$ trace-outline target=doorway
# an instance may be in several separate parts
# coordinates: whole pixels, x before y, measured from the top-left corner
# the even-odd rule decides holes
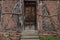
[[[37,26],[36,19],[37,19],[36,12],[36,1],[24,1],[24,30],[37,30]]]

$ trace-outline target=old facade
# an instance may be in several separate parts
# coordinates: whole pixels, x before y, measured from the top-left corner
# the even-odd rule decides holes
[[[49,36],[48,35],[50,36],[51,34],[51,36],[56,35],[60,35],[60,1],[47,1],[33,0],[0,0],[0,26],[1,24],[0,29],[1,33],[0,34],[6,33],[7,31],[8,35],[10,32],[12,36],[14,34],[16,36],[18,35],[16,35],[17,33],[20,37],[20,33],[24,31],[25,30],[31,30],[38,31],[39,35],[40,36],[45,35]]]

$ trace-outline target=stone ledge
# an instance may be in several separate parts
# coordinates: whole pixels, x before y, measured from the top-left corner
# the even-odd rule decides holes
[[[45,34],[39,34],[40,37],[55,37],[59,35],[55,34],[47,34],[43,33]]]

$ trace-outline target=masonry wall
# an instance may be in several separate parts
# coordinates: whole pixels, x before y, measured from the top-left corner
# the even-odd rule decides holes
[[[0,40],[20,40],[20,31],[18,25],[18,14],[13,12],[13,7],[14,9],[15,3],[19,0],[5,0],[0,2],[2,7],[2,13],[1,17],[2,15],[1,20],[2,18],[0,29]]]
[[[43,20],[44,19],[42,6],[43,5],[40,1],[40,3],[38,3],[38,9],[37,7],[38,13],[37,12],[38,16],[38,20],[37,18],[38,22],[39,33],[40,32],[39,34],[42,35],[49,35],[47,36],[59,35],[59,31],[60,33],[59,29],[59,25],[58,12],[58,2],[56,1],[44,1],[46,4],[48,12],[49,10],[49,15],[45,17],[48,17],[49,19],[45,19],[48,21],[50,19],[51,25],[49,26],[53,26],[51,28],[46,27],[46,29],[44,29],[43,25],[44,27]],[[49,31],[50,28],[51,30],[53,31]],[[52,29],[53,27],[53,30]]]
[[[0,31],[0,35],[2,39],[4,40],[4,38],[7,39],[12,36],[12,37],[16,37],[16,39],[20,39],[20,32],[19,29],[18,29],[19,27],[17,27],[18,25],[17,25],[18,23],[17,22],[18,22],[18,16],[19,14],[13,12],[13,8],[15,4],[18,0],[10,0],[10,1],[7,1],[7,0],[3,1],[3,4],[0,2],[2,6],[2,23],[1,24],[3,25],[1,27],[2,28],[2,31]],[[60,29],[59,29],[59,19],[58,19],[58,4],[57,4],[57,1],[44,1],[46,3],[47,8],[49,12],[49,15],[45,17],[48,17],[47,21],[50,20],[51,24],[52,25],[51,28],[48,28],[46,27],[47,30],[46,30],[43,28],[43,20],[45,16],[43,15],[43,12],[42,13],[43,9],[42,9],[42,3],[39,2],[39,1],[37,1],[38,3],[37,3],[37,26],[39,31],[39,35],[41,36],[41,35],[44,36],[44,35],[47,35],[47,36],[60,35],[60,31],[59,31]],[[51,31],[49,29],[52,29],[53,28],[53,30]],[[4,38],[2,38],[4,36]],[[13,38],[11,38],[12,40]],[[10,36],[8,37],[8,36]],[[17,37],[19,37],[17,38]],[[8,37],[8,38],[7,38]]]

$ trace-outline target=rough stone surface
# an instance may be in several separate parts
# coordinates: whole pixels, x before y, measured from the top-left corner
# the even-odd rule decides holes
[[[0,1],[0,3],[2,7],[2,13],[3,13],[3,16],[2,16],[2,24],[1,24],[2,26],[0,26],[0,30],[1,32],[0,32],[0,40],[5,40],[6,39],[6,40],[17,40],[17,39],[20,39],[20,33],[17,32],[17,31],[21,31],[18,29],[19,27],[17,25],[18,16],[17,13],[15,15],[13,15],[12,10],[14,8],[14,6],[16,4],[16,2],[18,2],[18,0],[4,0],[2,5],[2,2]],[[54,35],[56,33],[57,34],[57,33],[60,34],[60,31],[58,29],[60,29],[60,26],[59,25],[58,13],[57,12],[59,11],[57,10],[57,1],[45,1],[46,4],[47,4],[47,7],[49,12],[51,14],[47,17],[50,18],[52,20],[51,23],[54,25],[56,31],[55,32],[52,31],[52,32],[46,32],[46,31],[43,31],[44,29],[43,29],[43,13],[42,13],[42,3],[40,4],[38,0],[38,5],[36,7],[37,7],[37,27],[38,27],[39,33],[40,35],[48,35],[48,34]],[[14,31],[16,31],[15,33]],[[27,38],[26,40],[28,40]],[[9,32],[9,31],[11,31]],[[17,34],[19,34],[17,35]],[[14,39],[14,38],[16,38]],[[58,32],[57,32],[58,31]],[[17,32],[17,33],[16,32]],[[27,33],[27,32],[26,32]],[[24,35],[25,35],[25,34]],[[29,34],[30,35],[30,34]],[[34,35],[35,36],[35,35]],[[50,36],[50,35],[49,35]],[[18,37],[17,37],[18,36]],[[25,39],[24,39],[25,40]],[[35,39],[34,39],[35,40]]]
[[[53,26],[55,30],[51,32],[49,31],[48,33],[48,29],[47,31],[44,31],[43,26],[44,26],[43,23],[43,16],[44,18],[42,11],[43,10],[42,7],[42,3],[40,3],[42,2],[38,3],[38,9],[37,7],[38,11],[38,14],[37,12],[38,16],[38,24],[39,30],[39,34],[44,35],[46,33],[48,34],[46,34],[47,36],[50,32],[50,34],[54,34],[55,31],[57,35],[57,33],[59,24],[58,16],[56,15],[58,15],[57,10],[57,1],[43,1],[46,3],[48,11],[49,11],[49,15],[45,17],[48,17],[50,19]],[[45,28],[47,29],[49,28]]]
[[[16,32],[0,32],[0,40],[20,40],[20,33]]]
[[[39,40],[38,31],[32,30],[24,30],[21,34],[21,40]]]

